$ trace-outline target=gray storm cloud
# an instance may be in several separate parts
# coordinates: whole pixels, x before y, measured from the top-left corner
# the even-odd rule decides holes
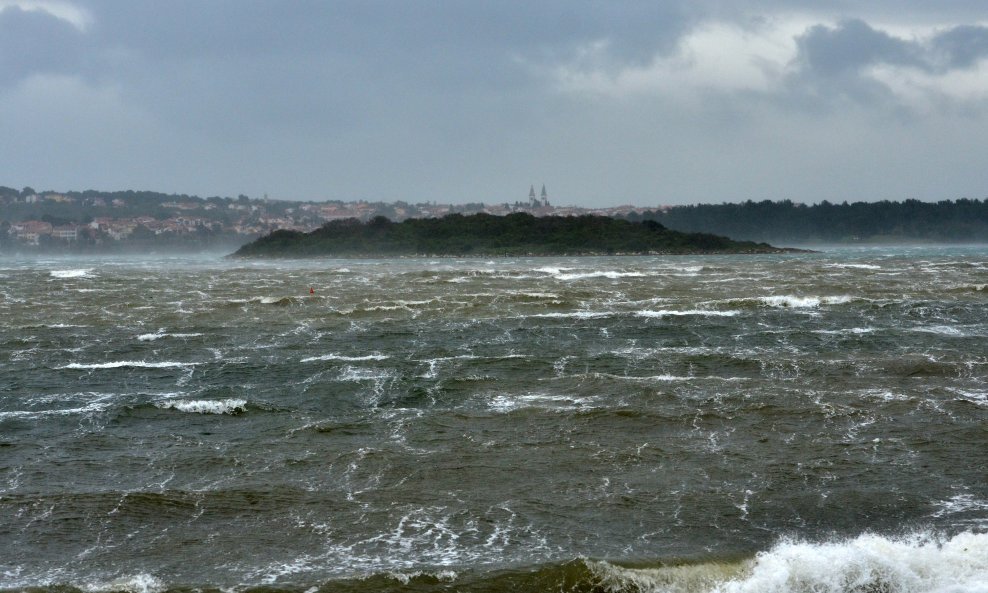
[[[0,183],[59,189],[151,189],[205,195],[268,194],[282,198],[471,201],[514,201],[533,179],[547,182],[559,201],[583,205],[644,204],[789,198],[799,200],[981,197],[987,180],[981,164],[988,151],[979,140],[988,129],[988,32],[976,3],[869,3],[867,9],[844,3],[772,2],[737,4],[716,2],[355,2],[58,2],[0,1],[0,135]]]

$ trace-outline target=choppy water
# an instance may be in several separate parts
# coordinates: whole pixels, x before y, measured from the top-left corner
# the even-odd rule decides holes
[[[568,258],[485,260],[321,260],[269,263],[200,258],[0,260],[0,589],[86,590],[495,591],[988,591],[988,248],[858,250],[779,256]]]

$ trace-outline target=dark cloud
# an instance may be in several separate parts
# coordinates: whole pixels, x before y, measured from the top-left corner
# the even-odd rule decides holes
[[[0,88],[14,84],[34,74],[54,74],[75,73],[80,70],[86,55],[86,40],[81,32],[69,23],[41,10],[23,10],[15,6],[0,9]]]
[[[375,63],[403,62],[420,57],[445,58],[460,54],[485,57],[508,56],[511,52],[564,51],[583,43],[604,37],[612,39],[616,51],[629,58],[648,59],[663,47],[670,47],[688,23],[684,11],[674,2],[642,2],[602,3],[585,0],[548,0],[544,2],[497,1],[465,2],[446,0],[395,2],[378,0],[296,1],[289,3],[271,1],[217,0],[206,3],[188,0],[152,3],[91,0],[88,5],[96,20],[94,32],[106,44],[116,44],[141,53],[149,60],[278,54],[347,56]]]
[[[845,74],[870,66],[882,64],[911,67],[930,72],[943,72],[947,70],[969,68],[988,56],[988,27],[969,25],[961,25],[941,31],[928,40],[898,38],[876,29],[861,20],[855,19],[841,22],[837,27],[818,25],[811,28],[797,39],[799,53],[797,61],[805,69],[824,76]]]
[[[820,25],[814,26],[797,39],[798,53],[797,61],[806,69],[823,76],[843,75],[849,72],[855,72],[865,67],[881,64],[904,66],[926,67],[919,48],[914,43],[896,38],[886,33],[873,28],[863,21],[853,19],[844,21],[835,27]]]
[[[913,117],[894,92],[869,72],[871,68],[885,66],[911,69],[926,75],[941,75],[954,70],[969,69],[988,56],[988,27],[963,25],[945,29],[928,38],[901,38],[882,31],[859,19],[843,20],[835,26],[820,25],[812,26],[796,39],[797,53],[786,81],[790,94],[783,99],[791,101],[794,106],[833,107],[833,102],[848,99],[863,105],[870,105],[907,117]]]
[[[947,59],[947,66],[951,68],[968,68],[972,66],[978,61],[988,57],[988,28],[980,26],[962,25],[945,31],[935,36],[932,41],[932,46],[934,50],[942,53]]]
[[[235,0],[144,2],[88,0],[85,5],[94,22],[86,33],[95,76],[114,81],[133,101],[175,124],[237,138],[269,132],[271,127],[289,125],[301,134],[336,134],[390,117],[451,117],[477,122],[477,105],[516,111],[520,104],[536,102],[547,85],[519,62],[521,58],[547,61],[569,56],[592,41],[607,39],[610,58],[629,63],[646,63],[658,53],[672,50],[693,19],[677,2],[600,3],[588,0],[547,0],[543,2],[426,0],[417,3],[376,0],[298,0],[288,3],[270,0]]]
[[[926,125],[922,115],[888,130],[867,125],[897,99],[870,71],[881,65],[920,70],[930,78],[951,69],[973,68],[988,52],[988,28],[966,25],[948,28],[922,40],[885,33],[882,24],[972,23],[983,17],[983,0],[934,3],[917,0],[759,0],[749,4],[720,0],[542,0],[291,0],[64,0],[83,8],[89,18],[82,30],[41,10],[0,10],[0,132],[19,139],[18,149],[0,145],[0,183],[70,188],[131,186],[203,194],[258,193],[301,198],[477,199],[500,201],[522,197],[532,180],[545,180],[562,201],[587,203],[746,198],[753,194],[776,198],[772,170],[796,171],[788,189],[831,184],[831,166],[842,163],[841,135],[870,134],[869,155],[879,153],[889,133]],[[680,43],[694,32],[704,32],[698,60],[712,59],[721,29],[758,35],[796,14],[798,22],[831,23],[837,14],[851,17],[833,24],[808,27],[797,37],[794,61],[785,64],[789,33],[766,55],[765,84],[742,93],[690,79],[690,45]],[[922,130],[940,134],[943,148],[956,136],[969,154],[957,169],[957,180],[983,175],[985,120],[952,127],[949,113]],[[619,73],[634,73],[629,92],[602,95],[561,88],[557,72],[568,67],[620,87]],[[915,155],[905,169],[918,171],[929,153],[905,134],[895,140],[898,153]],[[736,146],[731,172],[716,172],[726,146]],[[665,86],[636,80],[655,71],[674,80]],[[748,51],[736,36],[723,51]],[[724,64],[706,64],[708,78],[724,71]],[[863,167],[855,185],[867,185],[871,168]],[[34,145],[32,133],[47,137],[43,150]],[[688,87],[681,101],[669,87]],[[854,110],[834,109],[850,97]],[[667,59],[675,68],[652,70]],[[875,171],[893,170],[876,161]]]

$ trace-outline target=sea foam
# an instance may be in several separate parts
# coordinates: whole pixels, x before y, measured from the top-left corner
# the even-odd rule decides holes
[[[833,296],[806,296],[784,295],[762,297],[757,300],[767,306],[786,308],[814,308],[826,305],[844,304],[851,301],[852,297],[847,295]]]
[[[77,269],[55,270],[50,271],[50,276],[56,278],[74,278],[89,277],[93,271],[90,267],[85,269]]]
[[[344,361],[348,362],[365,361],[378,361],[390,359],[390,356],[378,353],[359,356],[351,356],[334,353],[330,353],[330,354],[308,357],[301,359],[300,362],[327,361]]]
[[[155,362],[141,361],[113,361],[115,362],[97,363],[73,363],[57,368],[62,369],[91,370],[100,369],[108,369],[129,367],[138,368],[182,368],[196,365],[199,363],[168,361]]]
[[[117,592],[122,591],[128,593],[160,593],[164,591],[168,588],[165,582],[158,578],[152,575],[143,573],[132,576],[119,578],[112,581],[103,583],[95,582],[91,582],[82,586],[82,590],[88,593]]]
[[[199,337],[203,335],[202,333],[167,333],[162,330],[158,330],[157,332],[144,334],[137,336],[138,341],[154,341],[165,337],[180,338],[184,338]]]
[[[246,400],[231,398],[222,400],[198,400],[168,401],[154,404],[161,409],[173,409],[177,411],[183,412],[205,414],[234,414],[246,412]]]
[[[703,310],[695,309],[690,310],[643,310],[634,312],[636,316],[649,318],[675,316],[698,316],[721,317],[732,317],[737,315],[738,311]]]
[[[850,540],[820,543],[785,541],[747,561],[731,563],[709,563],[651,568],[627,568],[604,562],[588,562],[588,567],[604,590],[688,593],[846,593],[872,591],[910,593],[988,593],[988,535],[965,532],[948,539],[941,539],[926,533],[903,538],[891,538],[867,533]]]
[[[743,578],[727,582],[714,590],[723,593],[842,593],[852,591],[875,591],[981,593],[988,591],[988,535],[965,532],[944,541],[927,534],[898,539],[866,534],[848,541],[818,544],[795,542],[785,542],[757,556],[749,574]]]

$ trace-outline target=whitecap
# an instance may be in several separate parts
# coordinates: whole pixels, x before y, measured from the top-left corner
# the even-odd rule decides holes
[[[492,398],[489,402],[489,406],[492,410],[503,413],[526,408],[537,408],[559,410],[569,410],[589,407],[592,402],[589,398],[572,397],[565,395],[535,394],[527,394],[525,395],[499,395]]]
[[[988,535],[965,532],[946,540],[927,534],[896,538],[867,534],[849,540],[819,543],[784,541],[751,559],[738,562],[715,562],[647,568],[628,568],[601,561],[588,561],[587,565],[604,590],[665,591],[683,592],[706,591],[713,593],[846,593],[850,591],[879,591],[965,593],[985,593],[988,580]]]
[[[636,311],[635,315],[639,317],[656,317],[679,316],[699,316],[722,317],[732,317],[737,315],[738,311],[729,311],[707,310],[691,309],[693,310],[648,310]]]
[[[332,360],[350,362],[375,360],[376,361],[386,360],[390,358],[390,356],[378,353],[371,354],[360,356],[351,356],[333,353],[321,355],[303,358],[299,362],[328,361]]]
[[[944,541],[932,534],[920,534],[903,538],[893,538],[870,534],[862,535],[850,540],[823,543],[783,542],[757,556],[747,574],[719,585],[715,590],[721,593],[755,593],[792,592],[843,593],[847,591],[908,591],[968,593],[985,592],[988,579],[988,534],[965,532]]]
[[[98,593],[106,591],[114,591],[112,592],[124,591],[128,593],[159,593],[168,589],[166,584],[160,579],[152,575],[141,573],[134,576],[119,578],[109,582],[101,583],[91,582],[83,585],[82,589],[88,593]]]
[[[960,494],[944,500],[935,503],[936,511],[931,515],[936,518],[942,518],[951,515],[966,513],[975,513],[981,515],[988,511],[988,500],[976,498],[973,494]],[[984,518],[980,521],[988,524],[988,518]]]
[[[96,369],[106,369],[132,367],[137,368],[182,368],[196,365],[200,363],[165,361],[158,362],[138,361],[115,361],[104,363],[73,363],[57,368],[62,369],[91,370]]]
[[[547,267],[541,267],[533,270],[534,271],[552,275],[556,275],[560,274],[564,270],[570,270],[574,268]]]
[[[878,265],[868,264],[858,264],[842,263],[840,264],[828,264],[827,267],[840,268],[855,269],[874,270],[878,270],[882,267]]]
[[[949,388],[949,390],[958,395],[960,400],[966,401],[982,407],[988,407],[988,390],[975,390],[955,388]]]
[[[598,271],[593,272],[557,274],[554,276],[560,280],[575,280],[593,278],[602,278],[616,279],[634,277],[644,277],[645,273],[637,272]]]
[[[234,414],[246,411],[247,400],[231,398],[222,400],[174,400],[155,403],[156,407],[163,409],[173,409],[181,412],[205,414]]]
[[[144,334],[137,336],[138,341],[154,341],[165,337],[180,338],[188,338],[201,336],[204,334],[198,333],[167,333],[162,330],[158,330],[157,332]]]
[[[350,382],[373,381],[392,378],[392,373],[389,371],[384,371],[376,369],[358,368],[350,366],[346,366],[341,372],[337,380]]]
[[[611,316],[613,313],[605,312],[577,311],[575,312],[559,312],[536,314],[529,316],[535,318],[566,318],[589,319],[601,318]]]
[[[948,336],[963,336],[966,334],[957,328],[946,325],[934,325],[932,326],[919,326],[911,328],[911,331],[923,333],[929,333]]]
[[[89,277],[94,269],[91,268],[85,268],[81,269],[76,269],[54,270],[50,271],[51,277],[58,278],[78,278]]]
[[[831,296],[807,296],[785,295],[776,295],[757,298],[758,301],[768,306],[784,308],[814,308],[824,305],[844,304],[853,300],[853,297],[847,295]]]
[[[429,577],[441,582],[453,582],[458,576],[456,572],[451,570],[442,570],[434,572],[421,571],[407,572],[388,572],[385,576],[397,581],[403,585],[408,585],[414,579],[424,577]]]
[[[105,401],[106,397],[102,399],[92,402],[84,406],[75,408],[67,408],[48,410],[22,410],[0,411],[0,419],[7,418],[29,418],[33,419],[54,416],[66,416],[83,415],[105,411],[111,406],[110,402]]]

